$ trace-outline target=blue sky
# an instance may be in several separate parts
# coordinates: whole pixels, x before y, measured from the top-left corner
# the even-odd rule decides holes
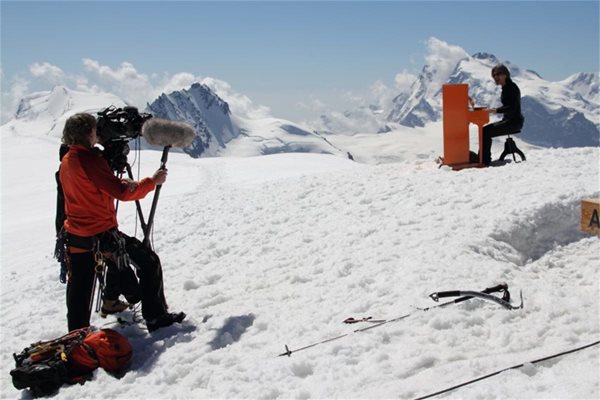
[[[59,78],[85,76],[88,84],[102,87],[102,72],[123,72],[122,63],[128,63],[136,74],[144,76],[157,87],[158,81],[183,72],[199,77],[212,77],[226,82],[237,92],[248,96],[254,103],[269,106],[273,115],[295,119],[307,117],[310,102],[343,107],[343,96],[362,96],[378,80],[393,90],[397,74],[419,74],[429,50],[426,42],[432,37],[462,48],[469,54],[484,51],[528,69],[533,69],[547,80],[561,80],[576,72],[597,72],[599,68],[599,1],[526,2],[474,1],[301,2],[146,2],[19,2],[1,1],[1,56],[3,100],[27,91],[47,89]],[[44,72],[32,73],[32,66],[46,66]],[[97,65],[84,67],[83,59],[94,60]],[[48,70],[55,79],[48,79]]]

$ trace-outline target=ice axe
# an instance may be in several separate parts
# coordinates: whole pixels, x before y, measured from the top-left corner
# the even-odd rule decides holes
[[[142,135],[149,144],[163,146],[160,169],[166,169],[169,150],[173,147],[183,148],[191,145],[196,135],[194,129],[189,125],[185,123],[157,118],[151,118],[142,125]],[[143,243],[150,248],[150,234],[152,229],[153,221],[160,192],[162,185],[158,184],[155,190],[148,222],[145,228]]]

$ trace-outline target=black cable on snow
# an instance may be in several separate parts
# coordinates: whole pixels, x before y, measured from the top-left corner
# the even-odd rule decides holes
[[[443,390],[420,397],[413,399],[416,400],[421,400],[426,399],[446,393],[451,391],[471,384],[491,377],[512,369],[517,369],[522,367],[527,363],[522,363],[486,375],[463,383],[454,386]],[[592,343],[573,349],[542,358],[530,362],[528,363],[534,364],[548,360],[565,355],[579,351],[590,347],[600,344],[600,340],[599,340]]]

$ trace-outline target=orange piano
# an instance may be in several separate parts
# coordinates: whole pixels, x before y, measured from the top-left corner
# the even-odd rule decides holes
[[[471,167],[483,167],[482,156],[483,126],[489,122],[489,111],[484,108],[470,108],[468,97],[468,84],[445,84],[442,89],[443,103],[443,139],[444,143],[443,164],[451,167],[456,170]],[[469,153],[470,149],[469,138],[469,123],[475,123],[479,129],[479,161],[474,163],[470,161]]]

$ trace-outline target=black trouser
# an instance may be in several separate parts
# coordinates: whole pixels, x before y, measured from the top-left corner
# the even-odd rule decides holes
[[[130,237],[122,233],[120,234],[126,239],[126,248],[131,262],[135,268],[139,279],[140,290],[142,305],[142,314],[145,319],[153,319],[167,312],[167,305],[164,294],[162,267],[158,255],[135,237]]]
[[[131,267],[127,266],[123,268],[119,269],[117,265],[110,258],[104,260],[107,266],[106,271],[106,285],[104,288],[103,299],[108,300],[116,300],[122,294],[129,304],[137,304],[141,299],[141,294],[137,276]]]
[[[94,270],[95,264],[93,252],[89,251],[90,252],[67,254],[68,259],[69,275],[66,292],[67,312],[68,327],[69,331],[89,326],[93,294],[92,290],[95,277],[95,272]]]
[[[146,319],[152,319],[164,314],[167,310],[163,287],[162,269],[160,260],[155,253],[136,238],[129,237],[121,233],[126,241],[126,248],[132,263],[135,267],[139,278],[139,289],[133,284],[130,266],[125,266],[129,271],[119,270],[114,261],[109,259],[105,260],[108,267],[106,278],[106,287],[109,293],[105,293],[104,298],[117,299],[119,294],[123,294],[130,301],[141,298],[142,304],[142,316]],[[70,275],[67,285],[67,315],[69,331],[83,327],[89,326],[93,296],[92,290],[95,277],[95,266],[94,252],[68,254]]]
[[[489,165],[491,162],[491,154],[492,138],[499,136],[506,135],[520,131],[523,125],[523,121],[519,120],[503,120],[483,126],[483,131],[482,160],[485,165]]]
[[[96,263],[94,253],[90,252],[69,254],[69,279],[67,285],[67,315],[69,331],[89,326],[94,293],[93,292],[94,280],[97,276],[95,270]],[[117,300],[122,293],[130,304],[139,303],[141,295],[136,276],[132,269],[128,267],[119,270],[113,262],[105,259],[107,266],[105,272],[106,276],[103,299]]]

